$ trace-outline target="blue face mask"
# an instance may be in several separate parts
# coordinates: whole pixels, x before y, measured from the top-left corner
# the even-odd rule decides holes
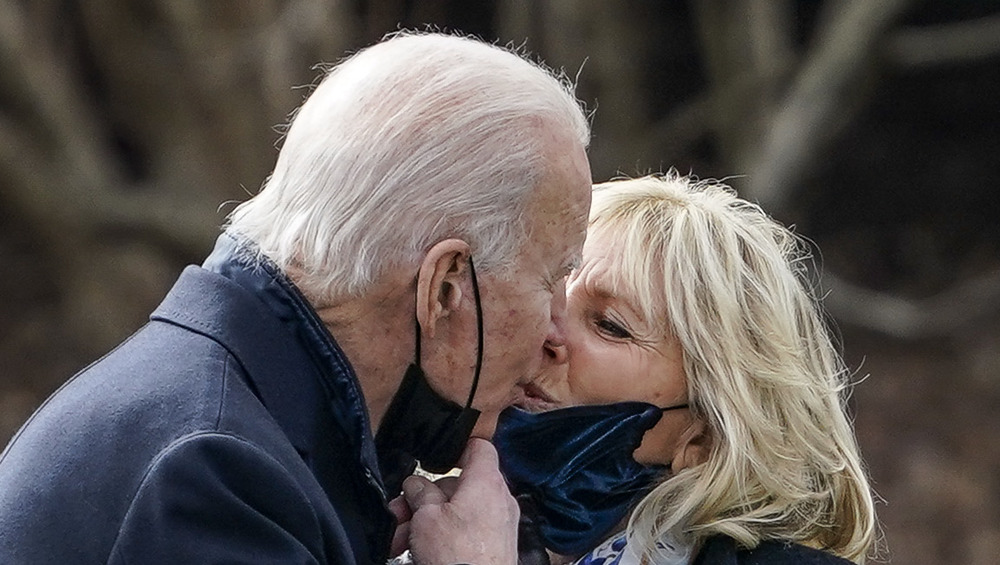
[[[664,466],[644,466],[635,461],[632,454],[641,443],[643,435],[659,421],[664,411],[687,407],[687,404],[663,408],[640,402],[625,402],[606,405],[579,406],[532,414],[512,407],[501,413],[493,440],[499,454],[500,468],[515,495],[528,496],[537,514],[537,525],[546,547],[560,554],[575,555],[595,547],[619,524],[636,502],[654,486],[656,480],[668,469]]]

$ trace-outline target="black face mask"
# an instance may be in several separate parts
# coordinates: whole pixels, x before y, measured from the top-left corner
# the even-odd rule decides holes
[[[430,385],[420,365],[420,326],[416,325],[416,359],[408,368],[380,424],[375,440],[381,474],[388,493],[393,496],[400,491],[403,480],[415,470],[418,461],[423,469],[435,473],[445,473],[454,467],[464,450],[480,413],[471,407],[479,381],[483,354],[483,318],[478,283],[471,256],[469,264],[477,317],[477,357],[472,387],[464,407],[439,395]]]
[[[515,495],[529,496],[537,514],[536,521],[545,546],[562,555],[577,555],[596,546],[624,519],[632,506],[655,485],[655,481],[668,470],[663,466],[645,466],[635,461],[632,454],[640,444],[646,431],[655,426],[665,411],[687,407],[687,404],[662,408],[642,402],[625,402],[607,405],[578,406],[537,413],[510,408],[501,413],[493,440],[499,455],[500,468]]]

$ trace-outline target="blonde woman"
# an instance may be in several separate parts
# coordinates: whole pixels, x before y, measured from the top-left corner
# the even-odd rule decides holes
[[[589,229],[581,264],[567,280],[568,321],[564,350],[553,352],[569,359],[542,376],[519,407],[504,414],[494,438],[508,482],[528,503],[545,545],[556,553],[580,556],[579,563],[716,564],[862,563],[873,547],[876,527],[872,495],[845,406],[849,375],[837,353],[805,275],[806,249],[795,235],[721,183],[671,175],[608,182],[595,187]]]

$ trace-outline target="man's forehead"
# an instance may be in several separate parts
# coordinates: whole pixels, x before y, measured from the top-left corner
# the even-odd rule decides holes
[[[591,199],[590,168],[582,146],[566,151],[561,151],[554,157],[547,173],[535,192],[526,211],[530,216],[527,222],[529,238],[535,242],[550,265],[560,267],[571,266],[579,262],[581,250],[586,234]]]
[[[589,201],[580,197],[579,193],[564,187],[560,190],[555,187],[549,187],[539,191],[547,194],[540,195],[527,210],[529,231],[529,237],[534,239],[545,238],[564,241],[575,248],[581,247],[586,235]],[[578,253],[579,249],[574,249],[573,253]],[[565,249],[559,252],[566,254]]]

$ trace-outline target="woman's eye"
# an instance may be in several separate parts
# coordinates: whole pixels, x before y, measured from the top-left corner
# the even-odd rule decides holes
[[[632,337],[631,333],[621,325],[616,322],[605,318],[606,319],[599,319],[596,324],[599,329],[608,336],[620,339],[627,339]]]

